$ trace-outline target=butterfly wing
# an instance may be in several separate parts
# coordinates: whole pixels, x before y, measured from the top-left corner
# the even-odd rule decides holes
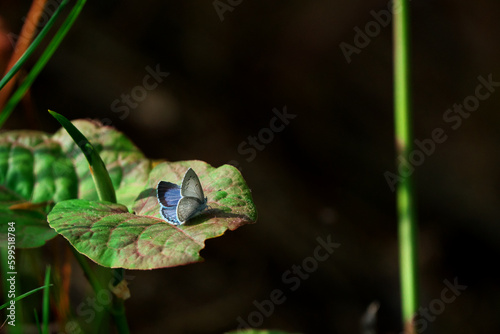
[[[199,179],[197,175],[192,168],[189,168],[185,174],[181,185],[181,189],[180,193],[182,197],[190,197],[198,199],[200,203],[204,201],[204,193]]]
[[[157,186],[157,197],[158,201],[162,206],[167,207],[176,207],[181,197],[180,190],[179,186],[170,182],[160,181]]]
[[[171,224],[175,225],[179,225],[182,223],[177,219],[176,212],[176,207],[165,207],[160,205],[160,213],[164,220]]]
[[[176,212],[177,214],[177,219],[181,224],[198,213],[202,211],[206,208],[206,201],[205,199],[201,201],[196,198],[192,197],[182,197],[179,201]]]
[[[181,199],[180,190],[179,186],[170,182],[160,181],[157,186],[157,198],[160,205],[160,213],[163,218],[168,222],[175,225],[179,225],[181,223],[177,220],[176,211],[177,207],[180,199]]]

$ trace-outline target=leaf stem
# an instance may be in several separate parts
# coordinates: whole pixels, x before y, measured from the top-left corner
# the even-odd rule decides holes
[[[123,299],[117,297],[113,294],[113,299],[112,306],[104,305],[105,309],[110,313],[117,328],[119,334],[126,334],[130,333],[128,326]],[[104,288],[99,281],[93,271],[90,267],[85,257],[80,254],[74,247],[70,247],[74,255],[88,279],[96,295],[104,289]],[[122,267],[117,269],[113,269],[113,275],[117,274],[117,271],[122,274],[121,278],[123,279],[123,271]],[[114,276],[115,278],[118,276]]]
[[[84,135],[67,119],[62,115],[49,110],[49,112],[66,130],[73,140],[80,148],[88,161],[90,169],[100,200],[116,203],[116,194],[109,175],[104,163],[98,153]],[[129,333],[126,317],[125,315],[124,300],[113,294],[113,302],[111,308],[105,307],[111,314],[118,329],[119,333]],[[72,249],[74,254],[88,278],[96,294],[103,289],[85,260],[73,247]],[[124,276],[124,270],[121,268],[114,268],[112,271],[113,276],[118,283],[122,281]]]

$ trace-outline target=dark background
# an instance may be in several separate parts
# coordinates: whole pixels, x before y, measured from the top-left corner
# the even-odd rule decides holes
[[[237,317],[247,318],[256,308],[253,302],[268,299],[275,288],[284,291],[286,298],[263,323],[262,327],[305,333],[359,333],[361,317],[371,302],[379,301],[378,333],[399,333],[401,329],[395,196],[383,178],[386,171],[395,172],[394,157],[392,75],[392,24],[382,28],[348,64],[339,45],[343,42],[353,45],[356,31],[375,19],[371,13],[387,9],[387,1],[243,1],[220,19],[211,1],[89,1],[76,23],[31,89],[31,100],[20,105],[7,122],[5,129],[35,129],[53,133],[59,125],[45,110],[56,110],[70,119],[91,118],[107,122],[128,135],[151,159],[185,160],[201,159],[215,166],[237,160],[254,197],[259,214],[258,222],[205,243],[204,263],[153,271],[129,271],[132,298],[126,302],[128,320],[133,333],[218,333],[238,327]],[[500,92],[495,92],[454,131],[442,118],[446,110],[475,92],[479,76],[500,82],[500,2],[492,0],[470,2],[442,1],[411,1],[414,137],[423,141],[435,128],[443,128],[448,137],[414,172],[417,181],[419,229],[420,305],[426,308],[442,294],[445,279],[467,285],[467,289],[428,324],[427,333],[492,333],[500,331],[498,314],[500,295],[498,273],[500,200],[499,196]],[[282,277],[285,272],[313,254],[318,238],[328,238],[342,245],[292,292]],[[171,74],[125,117],[111,108],[112,102],[141,84],[149,66],[157,67]],[[284,109],[296,116],[250,163],[237,147],[269,126],[275,108]],[[3,33],[18,33],[31,3],[27,1],[0,1],[0,23]],[[9,43],[2,43],[0,68],[4,68],[9,52]]]

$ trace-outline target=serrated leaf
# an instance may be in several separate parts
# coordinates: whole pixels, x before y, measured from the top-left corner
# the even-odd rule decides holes
[[[227,164],[217,169],[201,161],[186,161],[173,163],[161,163],[152,170],[147,183],[134,204],[135,214],[129,213],[124,205],[84,200],[71,200],[58,203],[48,216],[50,225],[60,234],[64,236],[77,250],[99,264],[107,267],[133,269],[151,269],[177,266],[202,261],[199,252],[203,247],[206,239],[220,236],[228,229],[233,230],[245,224],[255,222],[256,212],[248,187],[237,169]],[[156,198],[156,184],[161,180],[179,183],[188,167],[192,167],[198,174],[211,209],[179,226],[168,224],[161,217],[159,211],[160,207]]]

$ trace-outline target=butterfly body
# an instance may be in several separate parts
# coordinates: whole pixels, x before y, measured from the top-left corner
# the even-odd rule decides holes
[[[169,223],[175,225],[180,225],[189,219],[193,217],[207,208],[207,199],[204,195],[202,187],[198,177],[193,169],[189,168],[185,174],[181,184],[181,186],[165,181],[159,181],[157,188],[157,196],[160,207],[160,215]]]

